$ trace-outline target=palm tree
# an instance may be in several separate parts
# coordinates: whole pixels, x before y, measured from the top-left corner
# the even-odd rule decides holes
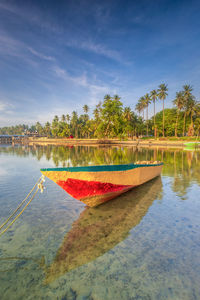
[[[59,121],[59,117],[56,115],[55,115],[53,120],[54,122],[58,122]]]
[[[143,97],[141,97],[138,102],[140,103],[142,112],[143,112],[143,121],[144,119],[144,110],[146,107],[145,98]]]
[[[113,98],[115,101],[119,101],[121,99],[116,93],[116,96],[115,94]]]
[[[154,106],[154,137],[156,137],[156,129],[155,114],[155,102],[157,99],[157,95],[158,97],[157,92],[156,90],[152,90],[150,93],[151,99],[153,100]]]
[[[151,100],[151,99],[148,93],[144,96],[145,101],[146,111],[146,115],[147,129],[147,137],[148,135],[148,105],[150,104]]]
[[[46,122],[44,129],[44,130],[48,137],[51,135],[51,124],[48,122]]]
[[[88,105],[84,105],[83,107],[83,111],[87,114],[89,110],[89,109]]]
[[[110,94],[107,94],[104,96],[104,100],[110,100],[111,98]]]
[[[189,134],[187,135],[193,136],[194,134],[193,118],[193,117],[198,109],[198,105],[194,98],[195,97],[190,97],[188,101],[187,110],[187,114],[190,115],[191,119],[191,123],[189,129]]]
[[[131,118],[131,108],[129,107],[125,107],[124,110],[124,114],[125,120],[126,118],[129,122]]]
[[[175,104],[177,108],[177,115],[175,129],[175,137],[177,137],[177,133],[178,121],[180,111],[183,107],[184,105],[184,95],[182,91],[176,93],[176,97],[173,102],[174,106]]]
[[[52,122],[52,132],[53,136],[56,136],[57,138],[59,130],[59,125],[58,127],[59,123],[59,118],[56,114]]]
[[[191,93],[193,89],[191,85],[185,85],[183,86],[184,102],[184,118],[183,133],[183,137],[185,134],[185,123],[188,106],[188,102],[191,97],[192,97],[192,93]]]
[[[166,84],[161,84],[159,85],[158,94],[158,98],[162,100],[163,100],[163,138],[164,136],[164,100],[165,100],[167,95],[168,95],[167,93],[168,89]]]
[[[69,124],[70,120],[70,115],[68,113],[65,118],[66,118],[67,123]]]
[[[76,111],[74,111],[72,112],[71,123],[73,131],[73,133],[77,139],[78,135],[78,115]]]
[[[126,127],[128,136],[129,136],[130,122],[132,116],[132,112],[130,107],[125,107],[124,109],[124,113],[123,113],[125,121],[126,121]]]
[[[64,114],[63,114],[61,118],[61,121],[64,122],[65,122],[66,118]]]
[[[139,117],[142,110],[143,110],[142,106],[140,102],[138,102],[135,107],[135,110],[139,113]]]

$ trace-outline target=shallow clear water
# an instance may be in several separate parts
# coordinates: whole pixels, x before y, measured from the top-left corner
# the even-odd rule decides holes
[[[194,152],[178,150],[136,149],[132,147],[76,147],[52,146],[12,147],[0,146],[0,222],[2,223],[10,213],[28,193],[40,175],[40,168],[59,166],[68,166],[129,163],[139,160],[163,160],[165,164],[163,169],[162,176],[115,199],[96,208],[86,208],[84,204],[72,198],[55,184],[47,179],[45,183],[46,189],[43,194],[38,194],[26,211],[7,233],[0,237],[0,299],[92,299],[97,300],[116,299],[200,299],[200,156],[200,152]]]

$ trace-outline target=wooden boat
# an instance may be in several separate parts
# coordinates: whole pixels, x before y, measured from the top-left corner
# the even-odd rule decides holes
[[[157,177],[143,186],[140,186],[122,195],[117,198],[95,208],[86,207],[81,213],[78,219],[73,223],[71,228],[64,238],[59,248],[55,257],[48,267],[47,265],[44,266],[45,274],[45,283],[48,284],[52,282],[64,274],[90,262],[105,254],[114,247],[128,237],[130,230],[139,224],[155,200],[162,198],[162,184],[161,177]]]
[[[41,169],[42,174],[49,178],[60,186],[69,194],[73,197],[81,201],[87,205],[93,207],[112,199],[127,191],[152,179],[155,177],[160,175],[162,169],[163,163],[159,162],[142,161],[134,164],[118,165],[105,165],[93,166],[79,167],[57,168]]]

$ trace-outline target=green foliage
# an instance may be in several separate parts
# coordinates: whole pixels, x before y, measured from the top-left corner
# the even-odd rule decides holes
[[[176,109],[166,109],[164,110],[165,118],[165,136],[170,136],[174,135],[175,131],[176,117]],[[162,111],[158,113],[157,113],[155,117],[155,119],[159,136],[162,135],[163,125],[163,113]]]
[[[186,132],[191,135],[195,134],[199,137],[200,133],[200,104],[197,102],[192,94],[192,87],[186,84],[181,92],[176,93],[176,97],[173,103],[176,107],[171,109],[164,109],[156,114],[150,119],[148,119],[148,109],[150,104],[153,103],[155,113],[155,103],[158,98],[164,101],[167,95],[168,88],[165,84],[161,84],[157,90],[153,90],[148,94],[140,98],[135,108],[139,114],[138,117],[130,107],[124,107],[120,97],[117,94],[112,97],[108,94],[104,96],[104,101],[98,103],[93,111],[93,118],[90,118],[88,114],[89,109],[88,105],[83,105],[83,114],[79,115],[74,110],[71,115],[67,114],[63,114],[60,118],[56,115],[51,123],[47,121],[44,126],[38,122],[34,125],[30,126],[26,125],[20,125],[0,128],[0,134],[11,134],[38,133],[38,135],[51,137],[62,138],[72,135],[77,138],[117,138],[125,140],[138,136],[146,138],[164,136],[171,137],[175,136],[180,138]],[[146,119],[143,117],[146,109]]]

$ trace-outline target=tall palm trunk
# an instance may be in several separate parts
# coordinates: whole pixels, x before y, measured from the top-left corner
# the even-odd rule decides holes
[[[193,113],[191,111],[191,123],[190,127],[192,132],[192,137],[194,135],[194,131],[193,118]]]
[[[164,97],[163,100],[163,138],[164,136],[164,120],[165,122],[164,117]]]
[[[147,106],[147,112],[146,110],[147,116],[147,137],[148,135],[148,103]]]
[[[185,134],[185,124],[186,114],[186,110],[184,113],[184,118],[183,131],[183,137]]]
[[[178,108],[176,122],[175,133],[175,137],[177,137],[177,132],[178,122],[179,114],[179,110]]]
[[[155,118],[155,99],[153,100],[154,104],[154,137],[156,137],[156,131]]]
[[[106,138],[107,137],[110,125],[110,121],[109,120],[105,133]]]

